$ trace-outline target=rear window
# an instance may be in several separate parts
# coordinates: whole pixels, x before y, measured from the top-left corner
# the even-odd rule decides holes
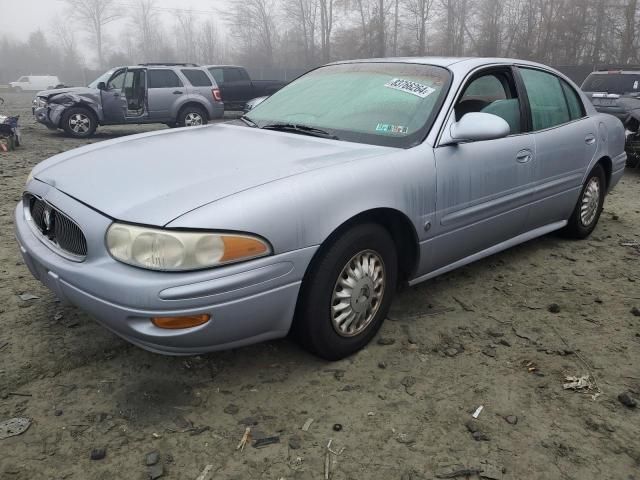
[[[160,69],[156,70],[148,70],[148,88],[174,88],[183,86],[181,81],[177,75],[173,71],[166,69]]]
[[[213,86],[208,76],[202,70],[188,69],[183,69],[181,71],[189,81],[193,87],[202,87]]]
[[[591,74],[585,81],[582,86],[582,90],[588,92],[602,92],[618,94],[636,93],[640,92],[640,74],[624,73],[607,73],[605,74],[600,73],[596,74]]]

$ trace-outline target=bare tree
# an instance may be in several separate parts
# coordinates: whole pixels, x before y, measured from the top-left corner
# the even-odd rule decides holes
[[[181,58],[182,61],[195,62],[196,60],[196,21],[192,12],[186,10],[184,11],[180,11],[175,17],[176,23],[175,27],[177,35],[176,36],[176,46],[178,54]]]
[[[274,59],[274,49],[276,41],[276,29],[274,0],[230,0],[228,8],[222,14],[229,25],[235,38],[240,42],[239,47],[248,55],[254,57],[259,56],[263,66],[272,66]]]
[[[121,17],[114,0],[64,0],[69,7],[69,11],[73,19],[90,33],[93,35],[95,41],[98,59],[98,67],[103,68],[104,64],[103,39],[104,31],[103,27]]]
[[[137,34],[139,48],[142,60],[147,61],[154,60],[157,53],[157,47],[158,31],[161,27],[159,19],[159,13],[156,7],[156,0],[138,0],[131,11],[131,22]]]
[[[433,0],[407,0],[406,7],[410,14],[411,22],[411,29],[415,30],[417,43],[417,52],[421,57],[427,53],[426,48],[427,34],[426,30],[431,11]]]
[[[621,37],[621,47],[620,60],[622,63],[626,63],[632,60],[637,60],[637,54],[635,53],[634,42],[636,35],[636,29],[638,8],[638,4],[637,0],[627,0],[624,10],[624,22]]]
[[[330,61],[331,53],[331,37],[334,21],[334,0],[319,0],[321,25],[321,42],[322,58],[324,62]]]
[[[287,18],[294,19],[301,36],[304,50],[304,56],[306,65],[310,65],[314,63],[315,55],[315,45],[319,4],[319,0],[287,0],[283,7]]]

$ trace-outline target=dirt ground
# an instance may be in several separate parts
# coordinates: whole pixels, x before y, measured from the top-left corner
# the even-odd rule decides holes
[[[630,311],[640,305],[640,170],[628,170],[616,190],[608,197],[598,228],[588,240],[575,243],[552,234],[399,293],[378,338],[367,349],[344,361],[329,363],[316,359],[286,340],[205,356],[176,358],[152,354],[123,342],[76,308],[62,305],[30,275],[20,258],[13,232],[13,211],[31,167],[50,156],[88,142],[68,139],[33,122],[30,112],[31,95],[5,95],[5,110],[22,114],[24,147],[0,157],[0,421],[20,415],[33,421],[26,433],[0,441],[0,477],[4,479],[143,479],[162,473],[166,479],[195,479],[209,463],[215,479],[324,479],[326,443],[332,439],[330,461],[331,479],[418,479],[451,478],[467,468],[471,479],[479,478],[474,470],[491,479],[640,479],[640,408],[625,408],[616,397],[626,390],[640,398],[640,318]],[[279,436],[279,444],[235,450],[248,424],[254,438]],[[92,142],[159,127],[101,127]],[[593,388],[583,393],[562,389],[567,375],[592,377]],[[147,453],[159,451],[159,462],[151,468],[145,465]],[[91,461],[91,451],[106,448],[106,458]],[[18,296],[25,292],[39,298],[25,301]],[[471,414],[482,404],[483,409],[475,422]],[[315,419],[306,432],[301,428],[309,418]]]

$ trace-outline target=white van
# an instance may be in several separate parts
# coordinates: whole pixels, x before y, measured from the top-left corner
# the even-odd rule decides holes
[[[20,77],[17,81],[11,82],[9,84],[12,90],[16,92],[27,91],[35,91],[52,89],[61,84],[60,80],[57,76],[43,75],[29,75]]]

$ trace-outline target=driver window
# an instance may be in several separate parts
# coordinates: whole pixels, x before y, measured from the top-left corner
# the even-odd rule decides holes
[[[110,89],[120,90],[123,88],[124,84],[126,70],[121,70],[115,74],[111,77],[107,84],[107,89],[112,90]]]
[[[488,113],[501,117],[509,124],[512,134],[521,133],[520,106],[515,85],[510,74],[503,72],[483,75],[472,80],[466,87],[462,96],[454,108],[457,122],[467,113],[476,112]]]

